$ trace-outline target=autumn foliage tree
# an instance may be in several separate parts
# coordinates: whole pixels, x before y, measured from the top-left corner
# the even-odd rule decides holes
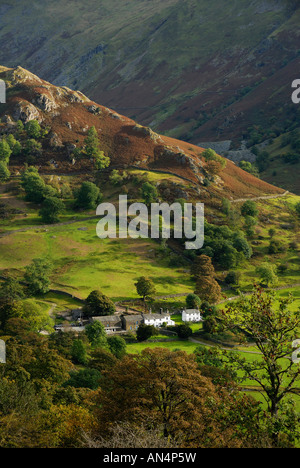
[[[134,431],[141,427],[147,427],[153,430],[160,430],[164,438],[185,447],[220,447],[241,446],[245,440],[241,432],[247,433],[246,437],[252,438],[251,427],[255,428],[255,436],[260,433],[254,422],[256,415],[255,405],[246,399],[235,398],[224,391],[216,388],[210,379],[201,375],[195,356],[181,351],[171,351],[164,348],[144,349],[139,355],[127,355],[108,370],[103,372],[104,378],[101,383],[101,387],[96,398],[98,428],[94,434],[99,437],[111,437],[115,424],[126,425]],[[249,424],[249,434],[244,428],[240,431],[240,424]]]
[[[206,255],[201,255],[196,258],[192,267],[191,272],[192,276],[196,283],[195,294],[201,298],[199,299],[213,303],[218,302],[221,296],[221,288],[215,278],[215,271],[210,257]]]

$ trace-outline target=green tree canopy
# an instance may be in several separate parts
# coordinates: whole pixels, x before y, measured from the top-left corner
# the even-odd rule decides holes
[[[200,308],[201,304],[201,299],[195,294],[191,293],[186,296],[186,307],[189,309],[195,309]]]
[[[65,207],[63,201],[55,197],[48,197],[43,200],[43,204],[39,214],[41,217],[43,222],[47,224],[51,224],[56,223],[59,221],[59,215],[63,212]]]
[[[48,259],[42,258],[38,258],[33,260],[31,264],[26,267],[24,276],[24,280],[26,281],[29,294],[34,295],[38,295],[48,293],[51,281],[50,280],[50,275],[52,271],[53,267],[52,263]]]
[[[25,130],[28,136],[33,139],[39,139],[41,136],[41,127],[38,121],[34,120],[29,120],[25,125]]]
[[[155,294],[156,290],[154,284],[152,280],[143,276],[138,279],[138,280],[135,284],[137,292],[143,299],[145,301],[147,297],[149,297]]]
[[[10,172],[6,162],[2,161],[0,161],[0,181],[5,181],[9,179],[10,177]]]
[[[252,200],[246,200],[248,201],[244,202],[241,208],[241,213],[244,217],[249,216],[255,217],[258,215],[258,211],[256,203]]]
[[[101,198],[102,198],[100,190],[94,183],[85,181],[87,182],[83,182],[81,186],[76,195],[76,201],[75,203],[78,208],[85,209],[95,209],[97,205],[101,202]]]
[[[100,316],[113,315],[115,311],[115,306],[113,302],[99,290],[95,290],[90,293],[85,302],[84,310],[87,315],[92,316]]]
[[[106,332],[104,327],[102,323],[96,320],[92,323],[88,324],[85,328],[85,332],[92,347],[95,348],[99,347],[104,348],[108,348]]]
[[[4,163],[8,164],[10,157],[12,153],[12,150],[9,145],[5,138],[2,138],[0,141],[0,161],[4,162]]]

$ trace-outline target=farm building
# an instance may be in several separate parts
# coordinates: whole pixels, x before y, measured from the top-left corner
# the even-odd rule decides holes
[[[121,316],[113,315],[109,315],[111,316],[104,316],[92,317],[91,321],[93,322],[97,321],[101,323],[104,327],[106,332],[109,333],[114,333],[123,331],[122,325],[122,320]]]
[[[182,311],[182,321],[185,322],[198,322],[202,321],[202,318],[199,310],[197,309],[187,309]]]

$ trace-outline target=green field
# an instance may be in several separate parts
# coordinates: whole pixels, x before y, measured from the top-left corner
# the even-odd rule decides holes
[[[121,240],[99,239],[96,234],[96,226],[97,220],[91,220],[63,226],[48,226],[46,232],[44,229],[30,230],[9,235],[0,239],[1,250],[0,269],[5,270],[14,269],[21,273],[25,267],[36,257],[47,257],[53,262],[55,269],[52,278],[52,288],[74,293],[78,297],[84,298],[94,289],[100,289],[112,299],[137,298],[134,284],[139,276],[143,275],[152,278],[156,286],[157,295],[163,295],[192,292],[193,288],[188,273],[183,269],[169,268],[167,260],[156,256],[158,245],[150,240],[135,240],[131,239]]]

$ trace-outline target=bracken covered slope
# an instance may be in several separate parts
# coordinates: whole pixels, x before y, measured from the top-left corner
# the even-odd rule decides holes
[[[72,155],[73,148],[82,146],[89,128],[95,126],[99,137],[101,148],[111,160],[111,167],[135,167],[143,169],[169,172],[186,179],[201,190],[208,190],[203,184],[207,174],[207,164],[201,156],[202,149],[189,143],[160,135],[130,119],[92,101],[80,92],[64,87],[54,86],[21,67],[13,68],[0,67],[0,78],[6,82],[7,90],[7,104],[0,104],[0,115],[1,119],[0,130],[2,134],[14,131],[17,121],[37,120],[51,129],[43,143],[43,152],[37,164],[44,173],[88,173],[92,168],[91,162],[86,159],[73,160]],[[282,190],[254,177],[236,166],[233,162],[227,160],[227,165],[215,179],[209,190],[214,196],[235,199],[243,197],[247,198],[270,194],[281,194]],[[24,163],[22,155],[10,160],[11,170],[18,171]]]

